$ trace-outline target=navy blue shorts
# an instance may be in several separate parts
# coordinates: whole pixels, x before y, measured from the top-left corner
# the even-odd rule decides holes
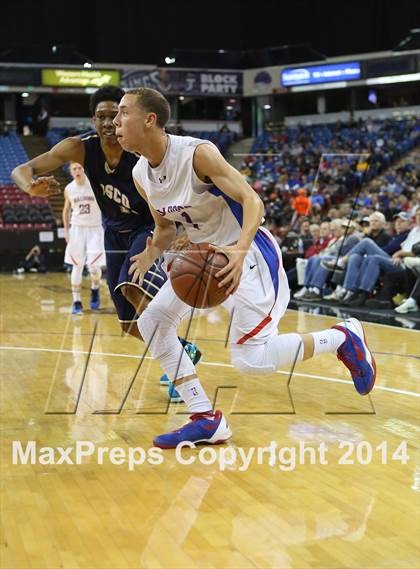
[[[145,249],[147,238],[152,235],[153,227],[142,227],[137,230],[123,231],[117,231],[109,227],[106,227],[104,238],[107,268],[107,280],[110,293],[117,312],[118,316],[120,322],[129,322],[138,319],[134,308],[124,297],[121,292],[121,286],[125,284],[139,288],[148,298],[153,298],[167,280],[167,276],[161,267],[160,262],[154,264],[145,276],[141,286],[131,282],[131,276],[128,275],[128,271],[131,264],[130,257],[139,253]]]

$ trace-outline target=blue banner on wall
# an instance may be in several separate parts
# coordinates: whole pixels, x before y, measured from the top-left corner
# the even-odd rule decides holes
[[[360,79],[361,75],[361,67],[359,62],[346,62],[342,63],[315,66],[294,68],[292,69],[284,69],[281,73],[281,84],[285,87],[340,81]]]

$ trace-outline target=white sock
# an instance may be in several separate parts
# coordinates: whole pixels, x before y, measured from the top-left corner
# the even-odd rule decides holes
[[[73,265],[71,275],[71,283],[73,299],[73,302],[80,301],[81,299],[80,295],[81,291],[82,278],[83,270],[83,266],[77,265]]]
[[[198,378],[194,378],[184,383],[179,384],[175,384],[175,388],[179,393],[186,404],[189,412],[193,413],[197,413],[209,411],[212,411],[212,406]]]
[[[339,330],[335,329],[329,329],[321,331],[310,333],[313,337],[314,341],[314,356],[324,353],[336,353],[340,345],[345,341],[346,337],[344,333]]]
[[[78,287],[76,288],[72,288],[72,292],[73,302],[80,301],[81,299],[80,288]]]

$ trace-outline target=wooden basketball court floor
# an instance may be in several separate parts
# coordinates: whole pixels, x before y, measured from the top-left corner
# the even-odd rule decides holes
[[[419,332],[366,323],[369,343],[377,358],[378,380],[371,397],[358,397],[343,366],[331,355],[298,364],[291,378],[288,370],[265,377],[243,377],[230,366],[225,341],[228,319],[222,309],[217,313],[222,322],[212,324],[205,315],[192,321],[190,332],[205,354],[198,373],[212,398],[217,393],[217,407],[224,410],[234,432],[233,440],[210,451],[183,449],[181,458],[193,464],[181,464],[173,451],[162,451],[162,464],[142,463],[130,470],[127,463],[113,464],[106,453],[100,465],[95,454],[98,447],[117,448],[114,458],[126,456],[130,447],[151,448],[153,436],[179,426],[186,418],[183,404],[167,406],[166,389],[159,386],[160,367],[148,357],[140,364],[145,345],[132,338],[122,338],[104,286],[104,309],[94,314],[87,310],[83,317],[72,318],[68,276],[61,274],[0,277],[1,307],[1,568],[360,568],[418,568],[420,474],[417,451],[419,439],[417,382],[419,377]],[[88,441],[96,451],[78,464],[69,464],[56,450],[34,453],[34,464],[13,457],[13,441],[19,441],[23,453],[29,446],[75,448],[77,441]],[[334,318],[289,311],[281,323],[281,331],[310,331],[333,325]],[[326,452],[310,457],[307,448],[318,449],[322,442]],[[222,447],[230,449],[223,460],[232,464],[220,463]],[[252,456],[247,469],[241,456]],[[88,291],[85,287],[82,298],[87,306]],[[272,453],[257,450],[271,445]]]

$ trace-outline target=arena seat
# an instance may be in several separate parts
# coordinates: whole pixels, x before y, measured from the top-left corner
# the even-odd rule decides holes
[[[12,132],[6,136],[0,136],[0,184],[11,184],[12,182],[10,174],[14,167],[23,162],[27,161],[28,157],[19,138],[16,133]]]

